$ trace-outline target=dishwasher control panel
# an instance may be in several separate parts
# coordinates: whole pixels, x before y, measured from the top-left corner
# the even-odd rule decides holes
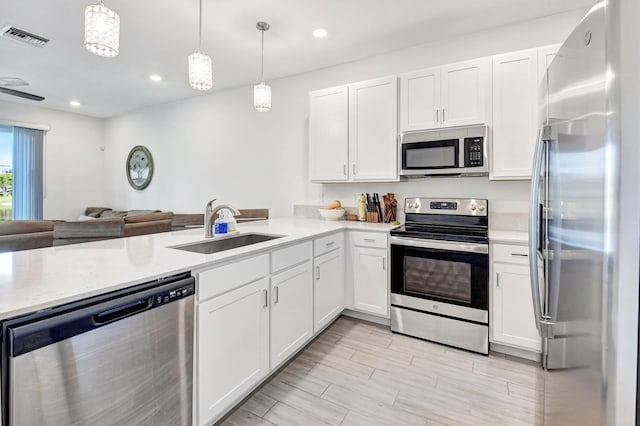
[[[154,301],[155,305],[159,305],[171,302],[180,299],[191,296],[195,294],[195,284],[190,284],[185,286],[177,288],[172,289],[161,293],[157,293],[154,297]]]

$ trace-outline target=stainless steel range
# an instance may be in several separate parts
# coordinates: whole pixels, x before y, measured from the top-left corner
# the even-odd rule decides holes
[[[489,352],[488,307],[489,269],[488,254],[488,201],[481,199],[448,199],[406,198],[405,203],[406,224],[391,231],[391,327],[392,331],[485,354]]]

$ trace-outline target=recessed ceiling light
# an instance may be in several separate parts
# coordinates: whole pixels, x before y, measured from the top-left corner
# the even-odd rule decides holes
[[[155,82],[163,81],[162,80],[162,76],[161,76],[157,74],[151,74],[149,77],[149,79]]]
[[[80,107],[81,105],[81,103],[80,102],[76,100],[73,100],[69,102],[70,105],[74,107]]]
[[[326,30],[322,28],[317,28],[319,29],[315,29],[313,32],[314,37],[319,38],[323,38],[327,36],[327,32]]]

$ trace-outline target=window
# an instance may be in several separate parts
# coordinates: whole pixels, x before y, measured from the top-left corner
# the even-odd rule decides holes
[[[31,128],[0,126],[0,221],[10,220],[43,219],[43,189],[44,131]]]

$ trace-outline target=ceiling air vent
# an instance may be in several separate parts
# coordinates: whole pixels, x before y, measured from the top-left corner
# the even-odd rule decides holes
[[[35,46],[39,47],[43,47],[49,40],[45,38],[28,32],[14,27],[9,25],[1,29],[0,35],[3,37],[19,41]]]

